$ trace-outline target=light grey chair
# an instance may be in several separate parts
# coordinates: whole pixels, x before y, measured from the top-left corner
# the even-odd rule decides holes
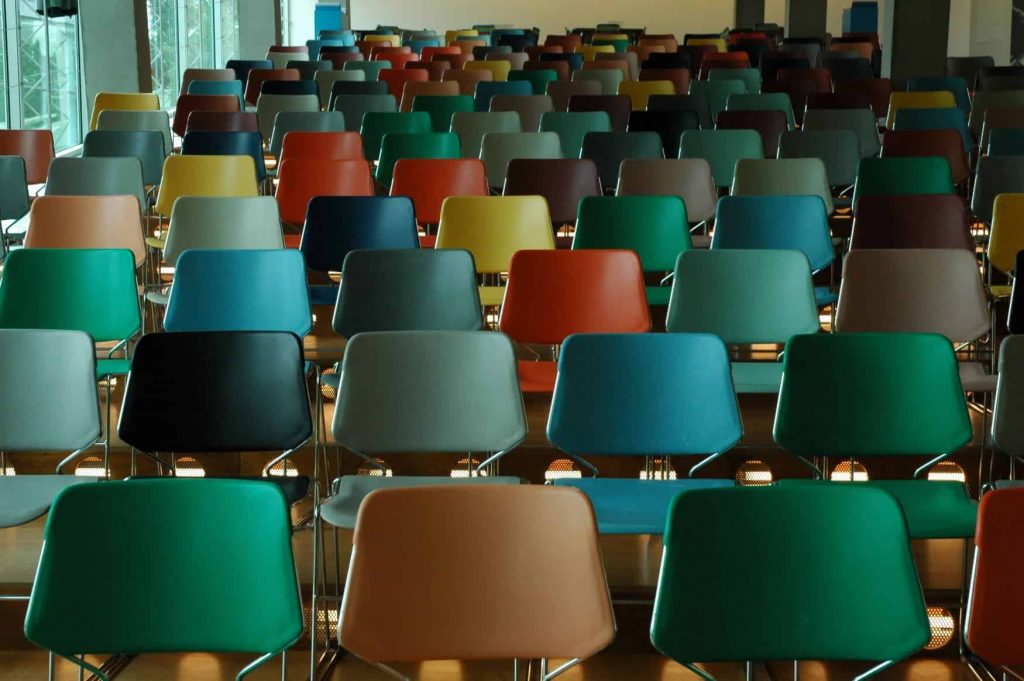
[[[329,107],[334,83],[339,81],[360,82],[365,80],[366,75],[363,71],[318,70],[314,78],[317,83],[321,101],[321,108],[327,111]]]
[[[82,154],[83,158],[98,157],[134,157],[139,159],[142,165],[143,183],[148,186],[158,185],[162,178],[163,163],[166,157],[163,136],[157,131],[93,130],[85,136]]]
[[[332,110],[343,113],[346,131],[360,132],[363,116],[367,113],[376,112],[393,113],[398,111],[398,102],[392,94],[378,94],[374,95],[349,95],[336,97]]]
[[[269,143],[269,151],[275,158],[279,157],[285,134],[292,131],[329,132],[344,132],[346,120],[344,114],[339,111],[281,111],[275,117],[274,124]]]
[[[140,209],[147,205],[141,160],[133,157],[83,158],[64,157],[54,159],[50,164],[46,186],[46,195],[130,195],[138,198]]]
[[[164,139],[165,155],[169,155],[173,149],[173,143],[169,117],[164,111],[138,111],[116,110],[103,110],[99,115],[96,130],[154,131],[160,132]]]
[[[311,94],[307,95],[282,95],[266,94],[259,97],[256,104],[256,112],[258,123],[258,129],[265,140],[269,140],[272,135],[278,113],[283,112],[320,112],[320,100],[318,95]]]

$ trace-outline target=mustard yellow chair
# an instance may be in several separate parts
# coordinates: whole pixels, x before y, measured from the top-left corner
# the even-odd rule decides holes
[[[148,111],[154,111],[161,110],[159,96],[154,93],[133,93],[99,92],[95,95],[90,125],[90,130],[96,130],[100,113],[107,110]]]
[[[391,46],[396,47],[401,46],[401,38],[396,35],[366,35],[362,38],[364,42],[388,42]]]
[[[1024,250],[1024,194],[1000,194],[994,200],[990,236],[987,249],[987,257],[991,266],[1007,274],[1013,273],[1018,252]],[[989,290],[994,297],[1005,297],[1010,294],[1011,285],[992,285]]]
[[[507,81],[511,68],[511,62],[502,60],[481,60],[479,61],[468,61],[464,66],[464,70],[486,70],[492,72],[492,81]]]
[[[893,129],[896,112],[901,109],[934,109],[957,108],[955,97],[951,91],[920,91],[918,92],[893,92],[890,96],[890,101],[886,126],[889,130]]]
[[[445,34],[445,44],[449,45],[461,37],[474,37],[479,36],[479,31],[475,29],[458,29],[454,30],[447,30]]]
[[[649,97],[653,95],[677,95],[673,81],[664,80],[638,81],[625,81],[619,82],[618,95],[626,95],[630,97],[633,111],[646,111]]]
[[[492,281],[480,288],[481,305],[496,306],[501,305],[505,286],[499,285],[500,275],[508,271],[513,254],[520,250],[553,250],[555,246],[554,233],[546,200],[540,196],[509,196],[505,197],[450,197],[443,201],[435,248],[453,248],[469,250],[473,255],[478,273],[491,276]]]
[[[580,45],[575,48],[575,53],[582,54],[584,57],[584,61],[594,61],[597,54],[601,53],[614,54],[616,49],[611,45]]]
[[[255,163],[252,156],[176,155],[167,158],[164,163],[163,178],[157,197],[155,208],[157,213],[164,217],[170,217],[174,202],[180,196],[212,196],[235,197],[258,196]]]

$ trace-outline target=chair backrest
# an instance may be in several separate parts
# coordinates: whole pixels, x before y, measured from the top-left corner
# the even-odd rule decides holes
[[[988,223],[993,220],[993,209],[996,198],[999,194],[1024,193],[1024,157],[1012,156],[995,157],[988,156],[978,159],[971,203],[971,211],[980,221]]]
[[[928,109],[957,108],[957,103],[953,93],[947,90],[940,91],[925,91],[893,92],[890,97],[886,125],[889,130],[894,128],[896,112],[902,109]]]
[[[937,194],[953,194],[955,190],[948,161],[943,157],[913,157],[877,159],[873,158],[865,158],[860,163],[853,197],[854,211],[860,197],[878,195]]]
[[[248,78],[249,72],[253,69],[271,69],[273,65],[270,60],[228,60],[226,63],[226,68],[231,69],[235,72],[236,78],[241,82],[246,83]]]
[[[588,658],[611,643],[616,630],[602,565],[593,510],[584,495],[575,490],[539,486],[491,485],[382,490],[369,494],[360,509],[353,541],[355,546],[338,633],[340,643],[364,659],[414,661],[433,659],[502,659],[538,656]],[[440,552],[436,545],[455,521],[466,528]],[[412,559],[430,583],[412,577],[401,565]],[[465,602],[449,616],[438,618],[446,603]],[[538,623],[535,613],[551,607],[551,616]],[[528,555],[513,547],[532,546]],[[495,561],[503,567],[498,571],[488,567]],[[379,541],[384,536],[396,541]]]
[[[243,84],[232,77],[230,80],[195,80],[190,83],[187,89],[183,90],[183,94],[204,95],[232,95],[238,97],[240,103],[244,101],[244,91]]]
[[[601,196],[601,183],[596,165],[590,159],[514,159],[509,162],[503,192],[505,196],[523,196],[536,195],[543,196],[547,202],[552,222],[554,226],[575,223],[580,202],[584,197]]]
[[[278,486],[259,481],[162,479],[81,484],[67,489],[55,499],[47,522],[45,547],[40,557],[38,581],[31,598],[25,624],[26,637],[41,647],[69,657],[78,651],[142,653],[192,650],[276,654],[296,643],[303,630],[302,606],[296,579],[287,504]],[[166,568],[166,557],[181,548],[182,533],[168,531],[168,521],[187,530],[188,544],[197,552],[192,560],[182,561],[176,568],[178,577],[159,590],[133,578],[137,570],[154,571]],[[89,546],[104,553],[111,561],[89,561],[87,566],[74,567]],[[75,622],[74,612],[94,612],[95,626],[84,627]],[[110,531],[89,538],[92,522],[102,522]],[[66,579],[69,569],[89,580],[83,583]],[[252,598],[251,584],[261,584],[260,599]],[[198,596],[203,593],[218,593],[215,602]],[[158,624],[150,620],[154,611],[163,613]]]
[[[893,131],[935,131],[952,130],[958,132],[958,140],[961,144],[965,156],[971,154],[973,141],[962,110],[955,108],[940,108],[936,109],[918,108],[905,109],[896,111]]]
[[[726,110],[718,114],[716,121],[716,129],[738,129],[755,130],[759,135],[762,141],[764,157],[770,159],[776,158],[781,135],[788,129],[785,114],[779,111],[730,111]]]
[[[420,69],[389,68],[381,71],[378,75],[378,80],[387,84],[389,93],[393,95],[401,101],[406,84],[417,82],[429,82],[429,73]]]
[[[465,112],[459,111],[452,114],[450,131],[459,135],[463,158],[479,158],[484,135],[491,133],[522,133],[521,121],[517,112]]]
[[[302,337],[310,331],[312,323],[303,255],[293,249],[247,250],[187,250],[178,258],[163,325],[169,332],[202,331],[286,331]]]
[[[794,130],[796,122],[792,103],[787,93],[774,93],[742,94],[734,94],[729,96],[726,107],[726,111],[781,111],[785,116],[789,130]]]
[[[806,257],[801,251],[765,250],[695,250],[683,252],[677,261],[666,325],[668,332],[714,333],[730,344],[782,343],[797,334],[818,332],[819,323],[809,265]]]
[[[687,221],[692,224],[702,222],[714,217],[718,194],[711,171],[711,166],[704,158],[689,159],[626,159],[621,164],[616,196],[677,196],[683,199]]]
[[[321,114],[318,94],[299,95],[277,94],[261,94],[256,105],[256,111],[260,133],[266,139],[271,139],[274,131],[276,117],[284,112],[299,112]]]
[[[890,98],[894,90],[892,81],[886,78],[857,77],[859,78],[836,80],[834,84],[834,89],[837,94],[848,95],[854,93],[866,95],[869,99],[870,107],[877,118],[887,118]],[[837,75],[834,70],[833,76]]]
[[[531,96],[532,88],[529,83],[522,81],[483,81],[477,84],[474,94],[474,107],[476,111],[489,111],[491,102],[495,96],[508,95]]]
[[[44,248],[127,249],[132,251],[137,266],[141,266],[146,260],[146,251],[138,203],[135,197],[125,195],[113,196],[55,196],[47,195],[35,198],[30,212],[29,225],[24,244],[26,248]]]
[[[280,68],[252,68],[248,72],[245,90],[245,100],[247,104],[255,105],[259,97],[262,87],[264,81],[273,80],[285,81],[290,80],[296,81],[301,79],[298,71],[294,69]]]
[[[109,110],[100,113],[97,122],[96,130],[156,131],[162,134],[164,142],[164,154],[169,155],[172,151],[172,138],[169,119],[165,111],[129,111]]]
[[[499,188],[504,185],[509,161],[520,158],[547,159],[558,159],[562,157],[561,143],[557,134],[552,132],[520,132],[518,133],[485,133],[481,141],[480,158],[486,167],[488,182],[492,187]]]
[[[456,112],[466,113],[474,111],[473,97],[466,95],[416,95],[411,102],[411,111],[424,111],[430,116],[433,132],[450,132],[453,117]]]
[[[440,221],[441,209],[444,200],[450,196],[488,196],[489,192],[483,163],[477,159],[402,158],[395,163],[390,188],[390,196],[405,196],[411,199],[416,211],[416,221],[422,224],[436,224]]]
[[[931,92],[946,90],[953,94],[957,108],[966,113],[970,111],[971,105],[968,81],[964,77],[948,76],[944,77],[922,77],[910,78],[907,83],[908,92],[926,91]]]
[[[233,250],[250,249],[279,249],[284,247],[281,223],[276,202],[273,197],[216,197],[184,196],[175,201],[170,217],[163,254],[163,261],[173,266],[184,251],[191,249],[229,249]]]
[[[678,94],[674,95],[653,95],[649,98],[647,110],[651,112],[664,111],[690,111],[698,115],[699,127],[709,129],[714,127],[713,119],[707,97],[701,94]]]
[[[716,130],[691,130],[683,133],[680,144],[680,158],[696,158],[705,159],[710,164],[715,183],[719,188],[727,188],[732,185],[737,162],[742,159],[764,159],[764,150],[760,135],[755,130]]]
[[[851,457],[899,455],[934,455],[952,453],[971,439],[972,431],[952,345],[940,335],[922,333],[843,333],[795,336],[787,343],[783,361],[783,378],[773,430],[774,440],[789,453],[803,457],[824,456]],[[844,418],[828,423],[820,420],[842,412]],[[821,385],[834,386],[822,392]]]
[[[448,132],[441,133],[427,132],[425,133],[390,133],[385,135],[382,141],[379,161],[376,170],[375,177],[380,184],[386,187],[390,187],[396,162],[402,159],[460,159],[460,141],[456,134]]]
[[[559,80],[563,74],[566,81],[569,77],[568,63],[562,62],[535,62],[527,61],[522,70],[514,70],[509,73],[509,81],[516,81],[521,80],[529,82],[535,95],[546,95],[547,84]]]
[[[694,490],[678,496],[670,509],[665,534],[665,548],[652,623],[651,640],[660,652],[692,669],[697,661],[743,661],[749,659],[815,659],[898,660],[913,654],[927,643],[931,634],[902,507],[887,491],[854,485],[833,487],[802,486]],[[735,587],[749,570],[750,558],[759,564],[759,580],[744,590]],[[823,593],[811,593],[804,587],[809,579],[823,586]],[[770,616],[779,626],[764,628],[765,618]],[[823,522],[836,531],[814,532]],[[833,615],[837,612],[847,613],[839,622]],[[796,536],[805,548],[794,548]],[[707,558],[693,561],[694,554]]]
[[[991,264],[1004,273],[1015,274],[1017,254],[1024,249],[1024,193],[998,194],[994,201],[989,242],[986,255]]]
[[[294,131],[286,133],[280,147],[279,162],[290,159],[322,158],[336,160],[365,160],[362,140],[358,133],[342,131]]]
[[[679,254],[692,247],[687,220],[686,207],[681,198],[674,196],[617,196],[613,197],[591,196],[580,200],[575,232],[572,246],[574,250],[587,249],[622,249],[636,251],[645,272],[666,272],[673,269]]]
[[[1024,107],[992,107],[986,110],[979,144],[979,148],[983,153],[988,149],[990,154],[990,138],[996,129],[1017,129],[1024,114]]]
[[[280,158],[284,137],[291,132],[344,132],[346,128],[346,121],[343,113],[338,111],[325,111],[311,110],[279,110],[273,119],[272,130],[269,136],[269,152],[277,158]]]
[[[99,115],[104,111],[109,110],[153,111],[160,110],[160,103],[158,95],[151,93],[133,93],[97,92],[94,98],[92,114],[90,122],[90,130],[96,129]]]
[[[841,332],[912,332],[941,334],[953,342],[967,342],[975,340],[990,332],[990,321],[986,296],[974,254],[961,249],[897,249],[875,250],[864,249],[850,252],[845,258],[835,326]]]
[[[849,130],[854,132],[858,139],[861,158],[872,158],[877,155],[881,148],[881,142],[879,137],[876,118],[870,109],[809,109],[805,112],[802,131],[839,130]]]
[[[820,197],[829,215],[835,210],[825,164],[819,158],[779,159],[768,159],[741,159],[736,162],[734,177],[731,192],[733,196],[768,196],[811,195]]]
[[[400,97],[400,111],[412,111],[415,98],[423,96],[455,96],[459,95],[458,83],[450,82],[431,81],[409,81],[404,84]]]
[[[189,115],[186,125],[186,134],[191,131],[258,132],[258,121],[254,112],[248,111],[225,112],[219,111],[193,111]]]
[[[363,138],[366,159],[377,160],[380,155],[381,144],[385,135],[393,133],[430,133],[432,129],[430,117],[424,112],[367,112],[363,117],[360,133]]]
[[[405,452],[504,452],[516,446],[525,438],[527,429],[512,344],[505,335],[475,331],[385,331],[357,334],[347,342],[331,430],[338,444],[361,454]]]
[[[687,130],[695,130],[700,128],[699,117],[695,111],[633,111],[628,121],[627,133],[644,132],[655,132],[661,137],[664,158],[676,158],[678,154],[681,135]]]
[[[611,123],[608,114],[602,111],[578,112],[554,111],[541,114],[539,125],[539,131],[557,133],[561,142],[563,155],[566,159],[579,159],[582,148],[583,140],[588,132],[611,132]]]
[[[0,220],[17,220],[29,212],[29,197],[25,161],[21,156],[0,156]],[[0,250],[0,257],[6,257],[6,244]]]
[[[146,334],[136,346],[118,424],[118,436],[126,443],[145,452],[212,452],[285,451],[300,447],[313,433],[301,340],[291,333],[267,331],[209,331],[205,332]]]
[[[300,247],[309,269],[322,272],[340,272],[345,258],[350,251],[362,249],[417,249],[419,245],[411,201],[407,197],[341,196],[314,196],[309,202]]]
[[[279,180],[277,198],[283,223],[301,224],[305,218],[308,204],[314,196],[373,196],[375,192],[369,164],[365,161],[340,161],[325,159],[293,159],[283,162],[278,171]]]
[[[642,333],[650,330],[651,321],[646,299],[642,269],[639,258],[634,252],[619,250],[524,250],[513,254],[498,328],[518,342],[554,345],[561,344],[567,336],[576,333]]]
[[[481,329],[482,321],[475,266],[471,255],[466,251],[451,249],[352,250],[346,255],[342,271],[343,275],[332,322],[335,332],[348,339],[360,333],[376,331],[425,331],[432,330],[475,331]]]
[[[315,81],[317,84],[321,101],[321,108],[325,110],[330,110],[333,88],[334,84],[338,82],[361,82],[365,80],[366,74],[360,71],[345,71],[340,70],[318,70],[315,75]]]
[[[255,132],[235,132],[191,131],[186,133],[182,140],[181,155],[250,156],[254,163],[257,182],[262,182],[266,177],[266,170],[261,133]]]
[[[945,158],[950,167],[952,179],[957,184],[965,181],[970,175],[969,161],[963,147],[960,135],[954,130],[947,129],[939,130],[901,130],[897,129],[886,134],[882,152],[882,158],[903,157],[938,156]]]
[[[204,95],[186,94],[178,97],[172,122],[172,131],[179,136],[184,135],[189,115],[195,111],[207,111],[236,112],[241,110],[241,106],[237,97],[233,95]]]
[[[606,133],[592,132],[584,135],[581,158],[588,158],[594,161],[598,168],[603,186],[611,188],[617,185],[621,161],[631,158],[652,159],[664,158],[664,149],[661,136],[654,132],[630,132],[622,133],[610,132]]]
[[[491,98],[489,111],[515,111],[519,114],[522,127],[524,131],[537,131],[543,114],[554,111],[552,99],[546,95],[528,94],[530,95],[497,95]]]
[[[46,182],[48,170],[51,162],[55,158],[53,135],[50,130],[0,130],[0,156],[19,156],[24,159],[26,171],[27,183],[32,184],[40,184]]]
[[[725,80],[704,81],[691,81],[689,94],[705,97],[708,103],[709,110],[712,121],[716,120],[719,113],[726,109],[728,98],[733,95],[747,93],[747,86],[742,80],[732,79]]]
[[[575,95],[569,98],[567,110],[571,112],[598,111],[603,111],[608,114],[612,132],[624,133],[627,129],[629,116],[632,110],[631,99],[625,95]]]
[[[368,113],[394,113],[398,111],[396,98],[389,94],[368,94],[337,97],[333,103],[333,110],[343,113],[346,131],[359,132],[361,128],[363,119]]]
[[[0,447],[6,452],[29,451],[76,451],[86,448],[101,437],[101,419],[96,387],[96,352],[92,338],[82,331],[3,329],[0,333],[0,397],[6,406],[0,413]]]
[[[781,136],[778,159],[813,158],[821,159],[825,166],[828,183],[833,186],[844,187],[852,186],[855,181],[860,159],[859,140],[855,132],[848,130],[802,130],[786,132]]]
[[[987,154],[991,156],[1015,156],[1024,155],[1024,129],[1018,128],[998,128],[991,130],[987,139],[988,142],[986,150]]]
[[[188,156],[178,155],[169,157],[165,160],[163,178],[157,197],[155,207],[156,212],[163,216],[170,216],[175,200],[183,196],[258,196],[256,171],[253,159],[249,156]]]
[[[441,82],[456,82],[459,86],[460,95],[474,96],[477,84],[483,82],[489,82],[493,81],[493,75],[490,71],[484,70],[464,70],[453,67],[443,72],[441,76]]]
[[[521,250],[554,249],[555,245],[551,220],[544,197],[537,196],[509,196],[505,197],[451,197],[445,200],[442,206],[436,244],[437,248],[452,248],[469,250],[473,255],[479,273],[508,272],[513,253]]]
[[[568,110],[569,102],[573,96],[598,96],[602,94],[602,88],[599,82],[591,80],[566,80],[548,83],[545,91],[552,99],[555,111],[563,112]]]
[[[165,155],[164,138],[160,132],[152,131],[95,130],[88,133],[84,139],[82,157],[137,157],[142,165],[143,182],[147,185],[156,185],[160,182]]]
[[[825,204],[814,195],[734,196],[719,199],[711,249],[738,249],[799,250],[806,255],[812,271],[817,272],[829,266],[836,259]]]
[[[922,248],[959,248],[975,252],[976,245],[972,234],[965,204],[962,198],[954,194],[938,195],[866,196],[859,201],[857,215],[854,221],[849,249]]]
[[[98,343],[128,339],[139,331],[141,322],[134,256],[130,250],[100,249],[23,249],[8,254],[0,284],[0,328],[43,329],[61,329],[85,331]]]
[[[971,57],[947,57],[946,62],[946,75],[949,77],[959,77],[964,79],[972,88],[978,72],[982,67],[989,67],[994,66],[994,59],[990,56],[975,56]]]
[[[1015,90],[1011,91],[979,90],[974,93],[969,121],[969,127],[973,135],[979,135],[982,129],[986,111],[990,108],[1024,107],[1024,91]]]
[[[147,204],[141,161],[135,157],[95,157],[85,158],[61,157],[53,160],[48,174],[46,189],[48,195],[84,196],[132,195],[137,199],[140,209]]]

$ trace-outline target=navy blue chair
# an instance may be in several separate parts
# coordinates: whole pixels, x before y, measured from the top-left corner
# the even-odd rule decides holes
[[[269,60],[228,60],[226,63],[226,68],[231,69],[236,73],[236,79],[245,84],[247,81],[249,72],[254,69],[273,69],[273,63]]]
[[[489,111],[491,99],[497,95],[528,96],[533,94],[532,85],[527,81],[481,81],[476,86],[474,98],[474,109],[478,112],[485,112]]]
[[[292,81],[280,80],[267,80],[262,83],[260,91],[260,95],[319,95],[317,83],[313,80],[296,80]]]
[[[181,154],[186,155],[228,155],[249,156],[254,159],[257,177],[257,182],[263,182],[267,175],[264,159],[262,136],[257,132],[219,132],[194,130],[186,133],[182,141]]]

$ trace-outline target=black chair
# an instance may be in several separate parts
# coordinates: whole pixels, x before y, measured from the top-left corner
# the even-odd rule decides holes
[[[832,53],[827,53],[823,59],[823,65],[831,74],[833,81],[852,79],[871,79],[875,77],[871,63],[865,58],[851,58],[843,56],[836,56]]]
[[[227,155],[248,156],[253,157],[256,169],[257,182],[263,182],[267,175],[264,159],[262,136],[257,132],[230,132],[193,130],[187,132],[182,140],[181,153],[185,155]]]
[[[1019,285],[1020,277],[1014,277],[1010,298],[1007,325],[1009,332],[1013,334],[1019,334],[1024,333],[1024,285]],[[1024,251],[1017,253],[1015,264],[1015,272],[1024,272]]]
[[[260,91],[260,95],[319,95],[317,83],[313,80],[297,80],[293,81],[275,80],[267,80],[262,83]]]
[[[147,185],[158,185],[161,181],[166,148],[163,133],[155,131],[93,130],[84,137],[82,157],[137,157],[142,164],[143,182]]]
[[[697,116],[700,128],[709,129],[714,127],[714,122],[711,112],[710,105],[706,96],[702,94],[680,94],[676,95],[651,95],[648,100],[647,110],[652,112],[657,111],[693,111]]]
[[[946,64],[946,77],[961,77],[973,88],[976,82],[976,78],[980,69],[987,67],[995,67],[995,62],[993,56],[976,56],[972,57],[947,57]]]
[[[265,60],[228,60],[226,63],[226,68],[231,69],[235,72],[237,81],[238,80],[245,84],[247,81],[249,73],[252,69],[273,69],[272,61],[263,59]]]
[[[530,33],[521,35],[502,35],[499,39],[498,45],[506,45],[512,47],[512,52],[524,52],[527,47],[537,46],[537,35]]]
[[[678,157],[681,135],[687,130],[696,130],[701,128],[698,114],[694,111],[684,110],[678,111],[633,111],[630,116],[627,129],[627,133],[642,132],[655,132],[661,137],[665,158],[674,158]]]
[[[628,159],[664,159],[664,151],[661,136],[652,132],[603,133],[591,132],[584,136],[581,154],[581,158],[590,159],[597,165],[603,187],[607,193],[613,193],[617,186],[621,161]]]
[[[305,444],[312,435],[312,421],[301,340],[292,333],[233,331],[221,332],[165,333],[144,335],[137,344],[127,384],[118,427],[119,437],[128,445],[155,458],[159,452],[190,453],[284,452],[265,465],[263,477],[281,485],[290,504],[305,498],[310,484],[309,477],[266,476],[271,467]]]
[[[692,63],[691,55],[686,52],[655,52],[648,55],[648,58],[643,61],[640,68],[652,68],[656,69],[667,68],[687,68],[691,69],[691,74],[696,75],[694,71],[691,67]]]
[[[763,81],[771,81],[776,80],[778,71],[782,69],[804,69],[811,68],[806,57],[795,57],[767,55],[760,61],[760,68]]]

